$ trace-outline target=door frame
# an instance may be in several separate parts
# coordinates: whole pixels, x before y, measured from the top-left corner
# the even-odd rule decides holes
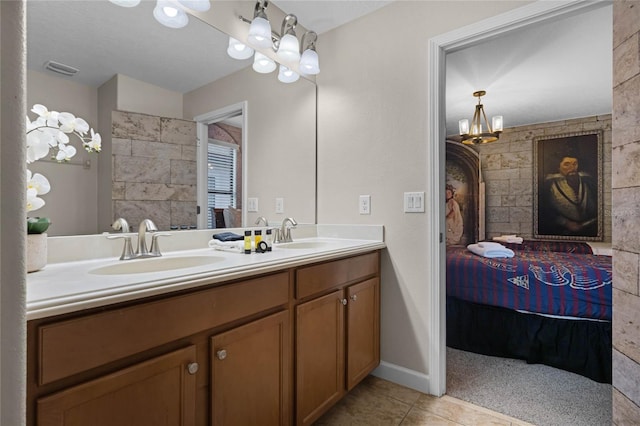
[[[611,1],[599,1],[574,0],[563,2],[538,1],[429,39],[428,44],[427,119],[427,148],[426,169],[438,171],[434,173],[427,173],[426,192],[426,205],[433,206],[426,219],[427,231],[427,252],[434,254],[427,257],[428,282],[432,283],[429,292],[429,321],[428,328],[429,350],[428,364],[429,374],[429,393],[441,397],[446,391],[446,282],[445,261],[446,249],[444,241],[444,204],[439,201],[444,199],[445,167],[445,83],[446,77],[445,58],[447,54],[530,25],[610,5]]]
[[[197,222],[198,229],[207,229],[207,183],[206,172],[207,168],[208,126],[224,120],[239,113],[242,115],[242,138],[241,147],[242,157],[241,159],[243,171],[247,171],[248,143],[248,101],[243,101],[196,116],[193,120],[197,122],[197,187],[197,205],[200,206]],[[247,185],[246,172],[243,172],[242,175],[242,225],[246,224],[247,209],[245,208],[246,204]]]

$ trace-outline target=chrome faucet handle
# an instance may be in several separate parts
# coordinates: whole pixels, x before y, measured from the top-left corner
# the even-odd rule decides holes
[[[129,233],[130,231],[128,222],[123,218],[120,217],[115,220],[111,226],[113,230],[120,231],[123,233]]]
[[[282,242],[282,238],[281,236],[280,229],[276,227],[277,228],[272,228],[273,238],[273,242],[274,244],[278,244]]]
[[[124,243],[122,252],[119,260],[128,260],[132,259],[136,257],[132,247],[131,236],[127,235],[108,235],[106,239],[124,239]]]
[[[164,236],[170,236],[173,234],[169,233],[163,232],[159,232],[157,233],[153,233],[152,236],[152,241],[150,249],[150,255],[156,257],[162,256],[161,252],[159,247],[158,238]]]
[[[255,222],[255,225],[259,225],[262,220],[267,228],[268,226],[268,222],[266,218],[262,216],[259,216]]]
[[[138,249],[136,255],[139,257],[149,257],[149,252],[146,242],[146,232],[154,232],[158,230],[157,227],[153,221],[149,219],[145,219],[139,224],[138,237]]]
[[[292,242],[291,232],[291,228],[295,228],[297,226],[297,222],[293,218],[289,217],[284,219],[281,226],[280,233],[281,242]]]

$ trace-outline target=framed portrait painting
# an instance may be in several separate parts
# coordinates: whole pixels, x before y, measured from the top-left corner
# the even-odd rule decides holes
[[[542,239],[559,239],[593,241],[603,241],[603,226],[602,131],[591,131],[539,137],[534,138],[534,195],[533,199],[534,221],[534,237]]]

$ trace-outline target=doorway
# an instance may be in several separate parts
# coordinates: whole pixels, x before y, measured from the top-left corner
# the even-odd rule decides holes
[[[434,38],[429,40],[428,49],[429,70],[428,79],[428,103],[429,109],[427,121],[428,135],[427,151],[428,159],[427,169],[438,170],[437,174],[427,175],[427,203],[438,207],[438,214],[427,216],[427,232],[428,250],[436,255],[428,257],[429,282],[438,283],[430,287],[429,358],[429,385],[430,393],[440,396],[446,392],[446,335],[445,328],[446,303],[444,223],[444,206],[439,201],[444,198],[445,172],[445,155],[444,142],[446,138],[445,121],[445,59],[447,54],[492,38],[506,35],[512,31],[547,20],[555,19],[602,6],[603,5],[580,1],[562,4],[542,2],[532,3],[503,14]]]

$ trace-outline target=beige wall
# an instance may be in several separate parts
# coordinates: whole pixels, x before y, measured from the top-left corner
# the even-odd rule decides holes
[[[1,231],[0,254],[0,337],[1,344],[0,365],[0,425],[22,425],[26,422],[26,326],[25,313],[26,279],[25,249],[26,233],[25,213],[26,193],[25,165],[26,151],[25,137],[26,85],[26,37],[25,2],[11,1],[1,1],[0,6],[0,196],[0,227]]]
[[[614,269],[613,292],[613,423],[619,425],[640,424],[640,229],[640,125],[640,1],[614,1],[613,56],[614,61],[613,96],[613,148],[612,159],[613,169],[612,180]]]
[[[315,84],[302,79],[290,85],[278,82],[276,72],[269,74],[259,74],[248,67],[235,73],[188,93],[184,97],[184,117],[190,119],[247,100],[247,112],[248,128],[246,132],[248,144],[245,154],[247,158],[246,176],[247,182],[247,197],[259,198],[259,212],[248,214],[248,225],[252,226],[258,216],[264,216],[273,224],[291,216],[301,223],[315,223],[315,108]],[[284,197],[284,214],[275,214],[275,200]]]
[[[46,203],[44,207],[31,213],[32,216],[51,217],[52,224],[47,232],[51,236],[75,234],[91,234],[97,232],[97,193],[98,154],[90,154],[81,148],[81,143],[75,136],[70,135],[71,142],[77,149],[77,153],[72,159],[71,164],[48,163],[41,160],[30,165],[29,169],[34,173],[41,173],[49,179],[52,190],[42,197]],[[29,111],[35,103],[43,104],[50,110],[69,112],[86,120],[95,131],[99,132],[97,125],[97,92],[95,88],[35,71],[27,71],[27,107]],[[90,160],[91,164],[88,169],[75,163]],[[28,112],[31,121],[37,118],[36,114]]]
[[[426,146],[427,86],[427,42],[430,38],[525,4],[521,2],[459,2],[439,1],[415,2],[397,1],[372,14],[322,35],[318,44],[322,73],[317,77],[318,91],[318,223],[349,223],[384,224],[387,249],[384,253],[382,266],[381,331],[381,357],[384,362],[406,369],[418,378],[428,374],[428,353],[432,338],[428,333],[429,286],[439,284],[426,282],[425,257],[438,255],[429,252],[423,239],[426,234],[426,215],[437,209],[429,205],[425,214],[403,214],[403,191],[425,191],[427,173],[438,173],[438,170],[427,170]],[[361,193],[371,195],[371,215],[358,215],[358,197]]]
[[[169,90],[120,74],[117,74],[117,110],[121,111],[134,112],[164,117],[183,119],[183,114],[182,109],[183,97],[182,93]]]

